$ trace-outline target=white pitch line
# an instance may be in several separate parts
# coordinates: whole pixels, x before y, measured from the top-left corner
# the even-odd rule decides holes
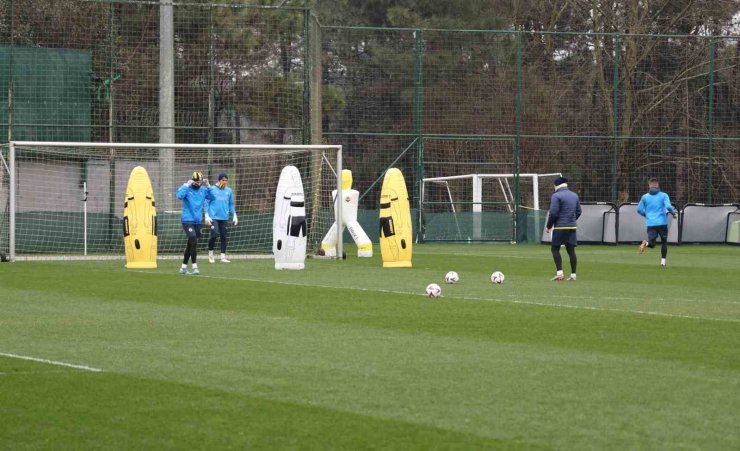
[[[84,365],[80,365],[57,361],[40,358],[29,356],[24,356],[10,353],[6,353],[0,352],[0,356],[3,356],[23,360],[38,362],[53,365],[60,366],[77,369],[94,372],[103,372],[103,370],[97,368],[91,367]]]

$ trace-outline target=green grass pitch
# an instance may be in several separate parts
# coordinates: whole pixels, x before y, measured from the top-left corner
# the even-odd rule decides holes
[[[347,261],[309,260],[305,271],[274,271],[271,260],[241,260],[228,264],[209,264],[201,254],[201,276],[180,276],[178,260],[161,261],[158,270],[125,270],[122,261],[88,262],[22,262],[0,265],[0,449],[483,449],[740,449],[740,246],[686,246],[670,248],[668,269],[660,269],[657,248],[638,256],[636,246],[580,246],[578,282],[549,282],[554,271],[548,246],[426,244],[414,247],[413,269],[383,269],[380,258],[358,259],[351,254]],[[426,298],[423,288],[432,281],[443,286],[442,298]],[[488,275],[498,269],[508,277],[503,285],[491,285]],[[456,285],[444,285],[444,273],[455,269],[462,280]]]

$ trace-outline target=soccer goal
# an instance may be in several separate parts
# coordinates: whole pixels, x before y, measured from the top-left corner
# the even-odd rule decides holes
[[[147,170],[153,187],[157,211],[158,251],[160,258],[174,258],[184,251],[185,238],[181,228],[181,203],[175,196],[176,189],[189,179],[193,171],[200,171],[212,182],[221,171],[227,173],[234,196],[239,222],[237,226],[229,224],[228,252],[231,257],[270,257],[272,250],[272,232],[276,190],[281,170],[288,164],[298,167],[303,181],[308,239],[307,252],[314,253],[335,219],[331,191],[341,187],[342,146],[326,145],[245,145],[37,142],[12,142],[3,149],[0,165],[0,184],[4,187],[0,193],[0,252],[12,259],[124,258],[122,219],[126,186],[132,169],[141,165]],[[208,229],[204,228],[199,247],[207,248]]]
[[[544,221],[544,213],[540,212],[541,205],[547,205],[551,191],[547,189],[543,191],[539,187],[544,183],[548,188],[560,173],[537,174],[533,173],[523,173],[518,175],[519,189],[519,208],[526,223],[517,224],[515,215],[516,207],[516,174],[470,174],[424,178],[422,184],[421,197],[424,222],[424,240],[432,241],[517,241],[517,236],[528,236],[531,229],[533,240],[539,223]]]

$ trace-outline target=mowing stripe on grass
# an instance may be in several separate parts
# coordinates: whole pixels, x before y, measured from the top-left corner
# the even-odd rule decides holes
[[[48,370],[46,371],[22,371],[4,372],[0,372],[0,376],[8,376],[29,375],[47,375],[51,373],[63,373],[67,370]]]
[[[94,372],[102,372],[104,370],[84,365],[73,364],[69,363],[51,360],[29,356],[24,356],[10,353],[6,353],[0,352],[0,356],[18,359],[43,363],[53,365],[60,366]]]
[[[740,323],[739,319],[707,317],[667,313],[663,312],[610,308],[554,303],[548,303],[515,299],[487,298],[482,298],[462,295],[453,297],[455,299],[477,301],[495,302],[558,308],[610,312],[676,318],[736,323]],[[237,280],[251,282],[275,284],[289,286],[301,286],[334,289],[409,295],[422,296],[427,297],[421,293],[373,288],[353,287],[348,287],[280,281],[257,279],[202,275],[198,275],[193,277],[221,280]],[[183,275],[173,274],[154,273],[141,270],[133,270],[132,272],[154,275],[162,275],[179,277]],[[621,300],[639,300],[631,297],[611,297],[604,297],[604,299]]]

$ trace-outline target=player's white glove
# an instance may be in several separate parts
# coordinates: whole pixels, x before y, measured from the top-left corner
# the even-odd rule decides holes
[[[212,224],[212,220],[208,214],[206,212],[205,217],[205,223],[209,226],[213,225]]]
[[[210,185],[210,184],[207,178],[204,178],[203,181],[203,185],[207,187],[211,186]]]
[[[238,224],[238,220],[237,215],[234,211],[233,218],[233,225],[236,226]]]
[[[187,186],[191,186],[194,183],[192,179],[189,179],[186,183]]]

